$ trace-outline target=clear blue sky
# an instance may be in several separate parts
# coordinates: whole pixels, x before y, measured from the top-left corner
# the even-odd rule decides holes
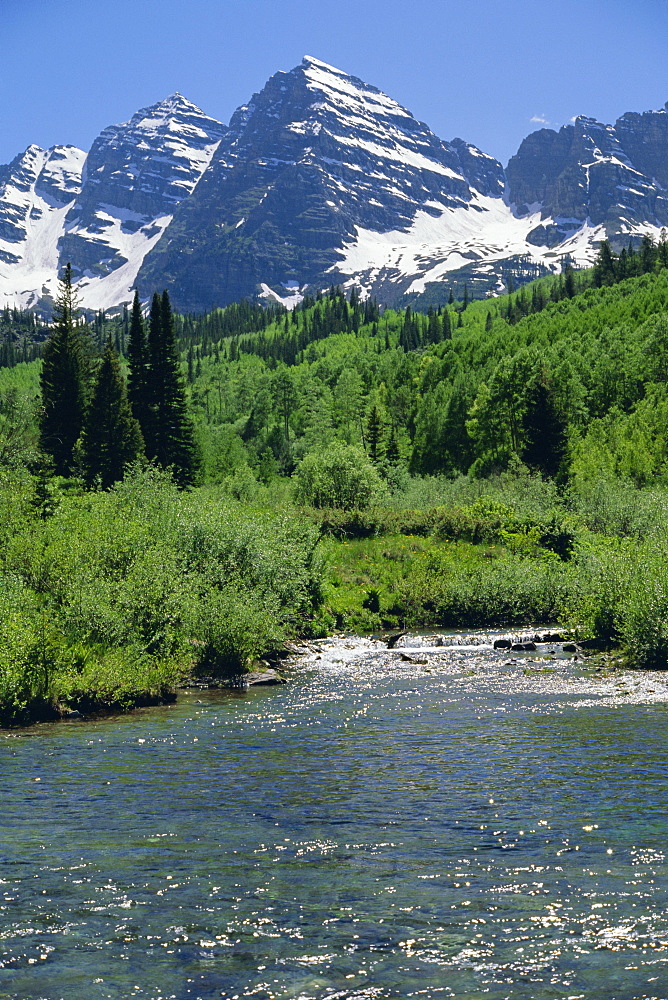
[[[8,162],[29,144],[71,143],[86,149],[105,125],[126,120],[137,110],[178,90],[209,114],[225,122],[277,69],[290,70],[308,53],[380,87],[447,140],[459,135],[505,163],[524,136],[545,122],[557,127],[581,113],[612,123],[623,111],[657,109],[668,100],[668,0],[254,0],[0,0],[0,164]]]

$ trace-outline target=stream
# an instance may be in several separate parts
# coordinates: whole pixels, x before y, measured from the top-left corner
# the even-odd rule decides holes
[[[409,635],[392,651],[377,639],[324,639],[303,659],[287,666],[285,686],[182,692],[176,704],[117,716],[0,731],[0,1000],[213,1000],[373,1000],[383,998],[459,998],[471,1000],[663,1000],[668,996],[668,675],[600,672],[549,643],[525,654],[492,649],[493,633]]]

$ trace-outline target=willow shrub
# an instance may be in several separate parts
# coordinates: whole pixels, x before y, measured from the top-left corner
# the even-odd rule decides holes
[[[575,514],[591,531],[609,536],[645,538],[661,534],[668,522],[668,490],[663,486],[640,489],[630,482],[611,475],[607,478],[593,479],[587,482],[575,482],[569,494],[569,502]]]
[[[0,578],[0,723],[16,721],[28,716],[30,707],[37,703],[45,704],[53,697],[56,668],[56,645],[54,641],[53,630],[45,613],[39,606],[38,600],[15,580],[5,576]]]
[[[250,659],[276,644],[286,632],[311,619],[319,605],[321,573],[316,552],[317,530],[294,517],[249,509],[215,489],[178,492],[165,474],[150,470],[136,473],[111,491],[61,497],[53,516],[26,515],[4,546],[4,574],[12,574],[40,607],[40,615],[56,637],[53,675],[61,678],[49,696],[74,697],[83,703],[95,690],[108,705],[134,700],[139,692],[165,688],[177,668],[190,670],[199,658],[211,669],[242,671]],[[27,636],[5,647],[28,650],[18,658],[15,674],[25,678],[25,690],[16,688],[16,701],[37,697],[35,666],[39,661]],[[7,626],[20,637],[32,621],[12,618]],[[10,696],[0,691],[0,703]]]
[[[471,560],[461,559],[454,560],[449,552],[431,552],[416,560],[396,582],[393,595],[407,624],[431,621],[446,625],[502,625],[551,622],[560,617],[564,607],[577,584],[577,573],[573,566],[564,563],[553,553],[545,552],[532,558],[520,553],[500,550]]]
[[[340,508],[344,510],[365,510],[382,502],[386,497],[386,488],[377,470],[362,448],[333,441],[326,451],[310,452],[302,461],[295,474],[295,498],[298,503],[320,508]]]
[[[599,539],[582,547],[577,555],[580,583],[578,594],[570,603],[567,614],[569,622],[584,634],[606,643],[620,644],[625,648],[631,664],[639,667],[668,669],[668,539],[660,538],[649,541],[639,541],[632,539]]]

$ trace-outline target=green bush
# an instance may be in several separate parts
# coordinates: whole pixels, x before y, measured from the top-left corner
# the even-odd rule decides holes
[[[585,637],[591,637],[608,644],[621,644],[627,652],[631,663],[639,667],[667,669],[668,665],[668,541],[658,540],[641,542],[625,539],[596,539],[580,548],[578,555],[580,587],[577,596],[573,597],[567,609],[568,620]]]
[[[275,596],[269,597],[253,591],[240,592],[229,587],[218,590],[209,590],[193,606],[192,631],[201,647],[198,658],[200,672],[231,676],[244,673],[250,668],[252,661],[262,652],[274,648],[284,636],[285,631],[279,604]]]
[[[335,442],[325,452],[312,452],[303,459],[295,475],[295,498],[298,503],[311,505],[318,508],[341,508],[345,510],[365,510],[379,503],[386,495],[386,488],[377,470],[361,448]]]
[[[220,486],[180,493],[165,473],[138,469],[115,489],[98,493],[62,495],[52,514],[44,519],[31,504],[31,482],[0,481],[0,507],[5,500],[12,531],[6,535],[0,574],[0,637],[3,649],[0,665],[0,711],[9,719],[29,712],[39,699],[55,706],[60,700],[86,705],[127,705],[166,690],[172,679],[202,659],[219,670],[241,669],[252,658],[275,645],[286,632],[300,630],[317,615],[322,599],[322,568],[317,550],[318,530],[291,514],[255,510],[231,498]]]
[[[50,688],[49,660],[44,656],[37,618],[28,614],[19,607],[11,605],[25,598],[17,589],[12,592],[3,590],[0,607],[0,722],[8,722],[21,717],[33,701],[47,699]]]

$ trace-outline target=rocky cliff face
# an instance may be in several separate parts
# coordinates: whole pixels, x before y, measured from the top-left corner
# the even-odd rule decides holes
[[[562,127],[559,132],[543,129],[527,137],[507,166],[508,198],[519,216],[540,210],[541,222],[527,237],[537,245],[557,245],[571,232],[581,227],[602,228],[599,236],[606,236],[619,245],[628,242],[628,237],[668,224],[668,114],[665,109],[660,111],[623,115],[614,126],[603,125],[590,118],[580,117],[573,124]]]
[[[500,198],[504,187],[501,165],[463,143],[445,143],[398,104],[371,86],[307,56],[293,71],[274,75],[262,91],[232,117],[229,132],[193,196],[179,207],[164,239],[148,256],[139,278],[142,287],[152,287],[165,273],[181,308],[195,309],[214,303],[226,303],[270,288],[284,297],[294,288],[337,282],[350,276],[340,268],[345,244],[356,239],[360,229],[381,233],[410,226],[418,210],[435,219],[469,205],[475,193]]]
[[[407,294],[443,301],[451,287],[480,295],[502,289],[509,271],[524,278],[560,269],[567,260],[581,266],[593,261],[598,241],[608,235],[617,245],[668,225],[668,110],[625,114],[611,127],[583,117],[557,131],[541,129],[526,138],[504,172],[499,162],[459,138],[446,143],[391,98],[362,81],[308,56],[291,72],[279,72],[224,126],[177,94],[136,114],[126,123],[104,129],[87,155],[70,147],[31,148],[0,170],[0,304],[47,305],[56,288],[58,268],[70,260],[84,306],[104,309],[130,300],[135,283],[145,298],[156,288],[169,287],[177,309],[200,310],[259,295],[294,303],[305,292],[338,283],[358,285],[388,304]]]
[[[179,203],[192,193],[227,130],[225,126],[210,118],[180,95],[176,94],[159,103],[139,111],[125,124],[106,128],[94,142],[84,165],[81,192],[67,214],[64,232],[59,244],[60,263],[72,262],[74,276],[84,302],[90,307],[101,308],[114,299],[128,300],[143,258],[161,237]]]
[[[58,147],[45,151],[33,146],[0,173],[0,298],[26,306],[47,305],[57,289],[57,272],[70,260],[82,303],[89,308],[103,308],[130,300],[138,269],[150,248],[160,239],[178,203],[191,194],[227,129],[178,94],[136,113],[129,122],[106,128],[95,141],[88,155],[72,147]]]

